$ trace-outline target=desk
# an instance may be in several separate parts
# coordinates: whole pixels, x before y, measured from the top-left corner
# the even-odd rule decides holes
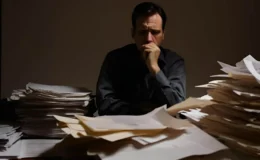
[[[83,150],[79,150],[77,149],[73,151],[71,149],[57,148],[54,151],[49,148],[48,150],[44,149],[38,156],[34,156],[34,158],[22,158],[25,160],[33,160],[31,159],[39,160],[43,160],[47,159],[50,160],[54,159],[66,160],[74,159],[81,160],[81,159],[88,160],[100,160],[100,158],[96,156],[87,156],[86,153],[86,149],[84,148],[81,149]],[[231,160],[238,160],[243,156],[242,160],[246,159],[249,160],[257,160],[257,158],[251,158],[244,156],[246,155],[238,154],[234,154],[234,152],[228,151],[222,151],[206,156],[197,156],[189,157],[182,160],[224,160],[224,158]],[[9,109],[8,113],[12,114],[12,108],[9,107],[8,109]],[[20,147],[21,149],[26,148],[30,148],[20,144],[21,145]],[[16,145],[19,145],[19,143],[18,141]],[[41,144],[42,143],[39,143],[39,147]],[[7,118],[8,118],[8,116],[4,116]],[[11,147],[15,147],[15,144],[14,146]],[[4,113],[2,112],[0,112],[0,113]],[[19,155],[16,156],[19,157]],[[238,155],[240,155],[239,156],[235,156]],[[240,158],[238,159],[237,157],[238,157]],[[10,116],[13,117],[15,116]],[[73,152],[76,151],[78,152]],[[158,159],[160,158],[159,156]]]

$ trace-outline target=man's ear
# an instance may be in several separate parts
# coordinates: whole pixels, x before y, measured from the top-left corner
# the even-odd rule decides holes
[[[162,37],[163,41],[165,37],[165,32],[167,31],[163,30]]]

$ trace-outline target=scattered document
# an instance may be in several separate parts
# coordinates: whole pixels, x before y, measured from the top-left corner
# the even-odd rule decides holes
[[[2,151],[0,151],[0,159],[5,159],[3,158],[10,159],[14,159],[19,157],[20,156],[21,148],[21,141],[18,141],[11,146],[11,147],[6,149]]]
[[[17,126],[15,126],[9,123],[1,123],[0,126],[0,152],[3,151],[7,150],[9,148],[22,137],[22,132],[20,132],[18,131],[19,127]]]
[[[63,140],[61,144],[66,144],[72,147],[79,147],[78,141],[88,141],[83,145],[89,149],[85,151],[90,155],[98,155],[103,159],[141,159],[159,159],[179,159],[196,155],[205,155],[217,152],[218,151],[227,149],[227,147],[219,142],[215,139],[190,123],[186,120],[177,119],[171,116],[167,111],[166,106],[161,106],[146,114],[138,116],[105,116],[95,117],[75,116],[75,118],[65,117],[57,115],[53,116],[58,120],[59,125],[66,133],[71,135],[74,139],[74,140],[69,136]]]
[[[209,99],[202,99],[190,97],[188,98],[184,101],[172,106],[167,109],[167,112],[171,115],[175,116],[176,115],[181,111],[186,110],[198,108],[202,108],[209,105],[216,103],[214,102],[209,100],[213,99],[209,96],[206,96],[211,98]]]
[[[157,108],[150,112],[144,115],[138,116],[102,116],[93,118],[91,117],[80,116],[76,115],[75,118],[64,117],[57,115],[53,116],[59,121],[60,126],[66,133],[70,133],[74,138],[81,138],[88,137],[92,138],[103,139],[112,142],[137,136],[153,136],[160,134],[164,134],[164,129],[170,128],[176,130],[182,130],[186,127],[192,126],[188,121],[184,120],[180,120],[172,117],[166,110],[165,106]],[[146,137],[147,140],[152,137]],[[163,139],[161,138],[155,140]],[[165,138],[168,136],[164,136]]]
[[[157,143],[152,145],[146,146],[135,145],[135,143],[129,143],[128,141],[115,143],[105,144],[99,147],[98,146],[89,150],[88,154],[97,154],[104,160],[119,160],[123,159],[127,160],[134,159],[138,160],[139,159],[149,159],[153,160],[162,159],[166,160],[179,159],[195,155],[205,155],[217,152],[218,151],[227,149],[227,147],[196,127],[187,128],[186,133],[172,139],[168,139],[164,141],[157,142]]]
[[[61,141],[62,140],[48,139],[50,140],[46,139],[26,139],[21,141],[21,149],[20,153],[19,158],[27,158],[38,157],[49,156],[56,156],[58,155],[53,155],[46,153],[49,151],[53,148],[54,148],[55,145]]]

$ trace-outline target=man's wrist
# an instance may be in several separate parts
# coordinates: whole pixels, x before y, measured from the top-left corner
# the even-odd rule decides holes
[[[153,73],[151,74],[155,76],[160,70],[160,66],[159,68],[158,64],[153,64],[155,65],[152,65],[148,68],[150,68],[150,72]]]

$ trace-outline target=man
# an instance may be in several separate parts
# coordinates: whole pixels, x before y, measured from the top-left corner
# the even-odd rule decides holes
[[[184,64],[184,60],[174,52],[171,51],[160,46],[164,38],[164,32],[166,21],[166,15],[163,9],[156,4],[149,2],[143,2],[135,7],[132,14],[132,37],[136,44],[130,44],[114,50],[108,53],[102,65],[97,84],[96,93],[97,94],[96,101],[99,115],[138,115],[147,113],[157,107],[167,104],[168,107],[184,100],[186,92],[186,77]]]

